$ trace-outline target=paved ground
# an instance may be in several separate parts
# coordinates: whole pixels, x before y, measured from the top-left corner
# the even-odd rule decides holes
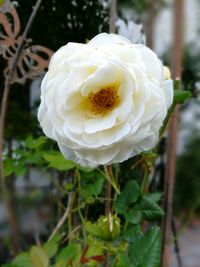
[[[179,240],[180,247],[181,253],[182,262],[183,266],[181,267],[200,267],[200,226],[198,227],[196,227],[190,228],[186,230],[180,235]],[[178,267],[176,257],[172,248],[171,258],[171,262],[170,267]]]

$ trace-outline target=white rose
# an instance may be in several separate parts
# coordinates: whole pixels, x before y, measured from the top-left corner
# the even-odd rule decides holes
[[[53,56],[49,66],[49,70],[42,81],[41,92],[41,102],[38,114],[38,118],[45,134],[50,138],[56,140],[61,151],[66,158],[85,166],[95,167],[101,164],[107,164],[122,162],[142,152],[153,148],[158,140],[159,130],[162,125],[168,109],[172,102],[173,94],[172,80],[165,77],[162,63],[158,58],[155,53],[145,46],[130,43],[127,39],[119,35],[102,33],[96,36],[88,44],[69,43],[58,50]]]

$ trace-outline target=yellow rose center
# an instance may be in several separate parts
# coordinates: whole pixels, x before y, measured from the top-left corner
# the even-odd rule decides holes
[[[118,86],[113,85],[102,88],[96,93],[90,93],[88,97],[89,103],[89,113],[95,116],[102,115],[110,111],[111,111],[118,106],[119,102],[118,90]]]

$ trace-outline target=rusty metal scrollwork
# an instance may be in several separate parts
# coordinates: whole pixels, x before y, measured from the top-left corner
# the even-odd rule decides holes
[[[0,6],[0,55],[8,62],[7,66],[4,70],[4,74],[5,78],[8,76],[9,70],[11,66],[13,57],[14,56],[19,45],[21,39],[20,32],[20,20],[17,12],[13,4],[8,0],[6,0],[3,5]],[[14,74],[11,83],[17,83],[24,84],[27,79],[34,79],[41,75],[46,71],[48,67],[49,61],[53,53],[53,51],[46,47],[38,45],[30,45],[31,41],[30,39],[26,39],[26,41],[23,50],[21,51],[17,66]]]

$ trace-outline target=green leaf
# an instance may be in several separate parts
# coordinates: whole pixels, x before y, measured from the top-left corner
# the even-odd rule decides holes
[[[92,239],[90,243],[86,254],[86,258],[90,258],[90,260],[87,264],[87,266],[94,267],[92,266],[96,267],[97,265],[97,261],[91,259],[90,257],[96,256],[103,255],[104,251],[102,243],[95,239]]]
[[[30,256],[34,267],[48,267],[49,263],[49,257],[46,251],[41,247],[37,246],[33,246],[30,251]]]
[[[50,258],[52,257],[57,253],[58,249],[58,243],[56,241],[52,240],[44,244],[43,248],[46,252]]]
[[[14,174],[15,168],[15,160],[10,158],[9,158],[5,160],[4,161],[3,165],[4,169],[3,170],[4,176],[8,176],[12,174],[13,172]]]
[[[25,140],[25,144],[27,148],[32,149],[36,149],[36,150],[40,148],[42,146],[47,143],[47,141],[46,137],[42,136],[39,137],[35,139],[34,140],[32,136],[30,136]]]
[[[15,170],[14,171],[17,176],[21,176],[21,175],[25,174],[25,173],[27,169],[25,165],[23,164],[19,164],[15,166]]]
[[[8,159],[4,160],[4,175],[7,176],[8,176],[14,173],[19,176],[24,174],[26,171],[26,167],[24,163],[24,161],[22,161],[10,158],[6,158]]]
[[[86,175],[84,175],[82,181],[83,179],[82,185],[81,192],[80,192],[83,197],[87,199],[94,198],[92,197],[97,197],[101,192],[103,188],[104,179],[103,175],[100,174],[96,172],[92,172],[94,173],[88,173],[86,177]]]
[[[67,265],[65,261],[66,260],[58,260],[60,261],[56,262],[55,267],[67,267]]]
[[[6,0],[0,0],[0,5],[3,5],[5,1]]]
[[[63,249],[61,251],[58,255],[56,259],[56,261],[62,260],[66,262],[67,265],[71,259],[71,261],[74,261],[79,262],[81,255],[81,246],[78,244],[71,244],[69,245]]]
[[[14,266],[19,267],[34,267],[32,263],[31,259],[28,253],[26,252],[22,252],[24,253],[21,253],[17,256],[15,258],[12,263],[13,263]]]
[[[128,229],[124,231],[122,236],[126,241],[130,243],[134,243],[135,241],[143,236],[143,234],[139,225],[134,225],[136,226],[132,226],[128,228]]]
[[[160,267],[160,263],[161,245],[161,238],[160,229],[157,227],[153,227],[146,233],[145,233],[143,237],[135,241],[134,243],[129,246],[128,255],[130,261],[134,266],[135,267]]]
[[[137,206],[136,208],[133,208],[124,214],[126,220],[129,222],[133,224],[140,224],[144,219],[144,218],[143,214],[141,210],[138,210]]]
[[[160,206],[150,198],[148,196],[144,196],[137,205],[135,205],[132,209],[125,213],[125,217],[127,221],[132,223],[134,224],[138,224],[142,222],[142,221],[146,219],[149,220],[155,220],[161,218],[164,214],[164,213]]]
[[[84,167],[76,163],[76,167],[81,171],[87,173],[92,172],[94,169],[88,167]]]
[[[117,198],[115,204],[117,211],[117,212],[122,214],[125,213],[129,205],[136,202],[139,196],[140,192],[138,184],[137,185],[136,181],[132,180],[133,181],[128,181],[125,186],[125,187],[121,193]]]
[[[159,202],[163,195],[164,194],[160,192],[157,192],[153,193],[149,193],[144,196],[150,200],[154,201],[155,202]]]
[[[11,263],[7,263],[0,266],[3,267],[16,267],[18,266]]]
[[[45,152],[42,154],[43,158],[50,164],[48,166],[56,169],[62,171],[64,171],[72,169],[77,165],[73,162],[64,158],[60,152],[56,151],[52,151],[50,152]]]
[[[139,208],[141,209],[143,214],[145,218],[146,219],[151,220],[155,220],[161,218],[164,214],[164,212],[160,206],[155,202],[148,198],[149,197],[144,196],[139,204]]]
[[[132,266],[130,262],[129,261],[128,257],[123,253],[119,253],[117,256],[117,260],[116,267],[130,267]]]
[[[98,237],[100,236],[100,230],[97,224],[96,223],[92,223],[89,221],[88,220],[85,224],[85,228],[87,232],[93,236]]]
[[[26,160],[27,163],[32,164],[40,164],[41,162],[41,155],[36,154],[32,154],[32,151],[31,153],[27,155]]]
[[[174,93],[174,99],[173,101],[175,104],[180,103],[180,104],[185,102],[185,100],[186,100],[192,96],[191,93],[191,92],[184,90],[175,90]]]

